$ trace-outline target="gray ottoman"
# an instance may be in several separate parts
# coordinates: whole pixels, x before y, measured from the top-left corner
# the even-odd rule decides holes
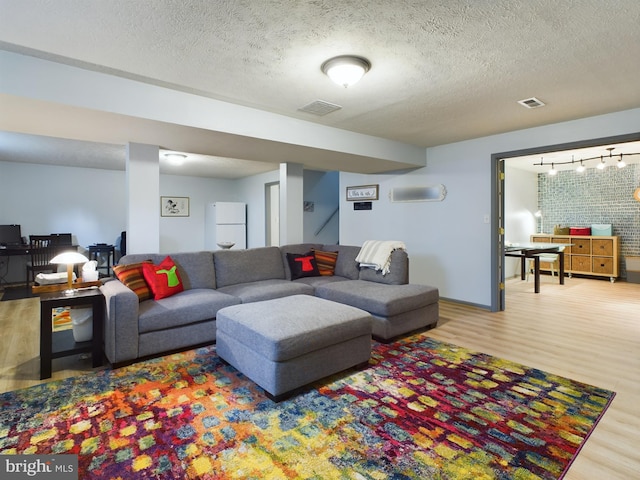
[[[307,295],[295,295],[287,297],[226,307],[218,311],[216,322],[217,328],[216,347],[219,357],[240,371],[265,390],[268,397],[275,401],[280,401],[293,393],[298,388],[325,377],[355,366],[368,363],[371,350],[372,319],[367,311]]]

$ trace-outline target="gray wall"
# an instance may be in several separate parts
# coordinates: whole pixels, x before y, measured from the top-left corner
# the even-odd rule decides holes
[[[640,109],[625,111],[495,135],[441,146],[427,148],[427,167],[392,174],[368,175],[349,173],[340,173],[340,243],[357,245],[368,239],[400,239],[406,243],[410,259],[410,275],[413,282],[437,286],[442,297],[493,308],[497,303],[497,276],[495,267],[496,247],[491,240],[498,228],[492,209],[496,200],[492,187],[492,155],[527,149],[640,132]],[[390,189],[403,186],[426,186],[444,183],[448,192],[443,202],[397,204],[390,202],[388,196]],[[372,211],[353,211],[351,203],[343,199],[346,186],[376,184],[380,184],[380,199],[374,202]],[[634,220],[638,223],[638,208],[636,207]],[[488,214],[490,223],[483,221]]]

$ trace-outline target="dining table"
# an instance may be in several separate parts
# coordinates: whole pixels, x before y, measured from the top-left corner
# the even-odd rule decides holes
[[[561,243],[521,242],[519,243],[505,243],[504,250],[504,256],[521,258],[521,279],[525,281],[526,277],[527,260],[531,258],[534,262],[534,289],[535,293],[540,293],[540,255],[547,253],[557,253],[559,261],[559,284],[564,285],[565,271],[563,249],[573,244]]]

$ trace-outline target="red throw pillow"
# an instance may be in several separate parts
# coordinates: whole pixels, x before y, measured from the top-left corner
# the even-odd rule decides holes
[[[155,300],[162,299],[183,291],[184,287],[179,275],[177,267],[171,257],[167,256],[159,265],[147,264],[142,265],[144,277],[152,292]]]

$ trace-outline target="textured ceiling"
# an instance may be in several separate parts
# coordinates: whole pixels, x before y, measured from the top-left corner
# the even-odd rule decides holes
[[[313,122],[426,147],[530,127],[640,107],[640,2],[636,0],[579,0],[568,2],[549,0],[436,1],[220,0],[214,2],[202,0],[0,0],[0,48],[112,73]],[[370,59],[372,68],[358,84],[346,90],[331,83],[319,69],[324,59],[350,52]],[[319,99],[343,106],[340,110],[321,117],[298,111],[302,106]],[[527,110],[516,101],[534,96],[546,103],[546,107]]]

